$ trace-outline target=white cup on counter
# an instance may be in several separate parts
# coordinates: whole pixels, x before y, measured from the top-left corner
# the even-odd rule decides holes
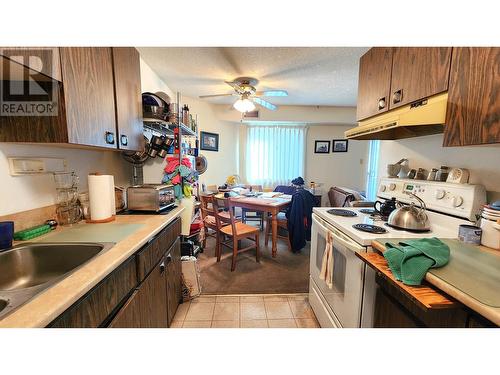
[[[482,229],[482,233],[481,242],[482,245],[496,250],[500,250],[500,225],[496,221],[487,219],[483,217],[481,220],[480,228]]]

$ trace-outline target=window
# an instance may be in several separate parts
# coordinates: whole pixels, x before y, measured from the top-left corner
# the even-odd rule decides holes
[[[380,140],[372,140],[369,144],[369,151],[367,171],[366,195],[368,200],[375,201],[377,192],[378,172],[378,168],[380,152]]]
[[[272,126],[252,125],[249,126],[247,132],[246,159],[246,178],[249,183],[261,185],[269,187],[277,185],[286,185],[290,184],[291,180],[304,174],[304,164],[305,150],[306,126],[281,125],[277,124]]]

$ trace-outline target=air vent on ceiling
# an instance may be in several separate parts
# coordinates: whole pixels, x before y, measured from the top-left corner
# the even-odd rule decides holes
[[[246,112],[243,114],[243,118],[246,119],[252,119],[259,118],[259,110],[256,110],[252,111]]]

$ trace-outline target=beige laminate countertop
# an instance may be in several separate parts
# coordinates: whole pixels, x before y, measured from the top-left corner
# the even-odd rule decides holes
[[[151,237],[155,235],[181,214],[183,210],[181,206],[164,215],[130,215],[116,216],[116,223],[135,224],[142,224],[142,227],[115,244],[111,249],[97,256],[68,276],[39,294],[31,300],[0,320],[0,327],[21,328],[44,327],[52,321],[103,279],[145,244]],[[67,228],[56,228],[56,231],[63,231]],[[98,224],[78,224],[82,225],[100,225]],[[41,235],[40,239],[46,237]],[[29,242],[36,242],[35,239]]]
[[[500,308],[492,307],[482,303],[476,299],[456,288],[442,279],[427,271],[425,278],[426,281],[437,288],[465,305],[474,311],[488,319],[492,322],[500,326]],[[500,252],[483,246],[475,246],[479,252],[487,252],[487,253],[500,257]],[[385,251],[385,240],[378,241],[376,240],[372,242],[373,248],[383,252]]]

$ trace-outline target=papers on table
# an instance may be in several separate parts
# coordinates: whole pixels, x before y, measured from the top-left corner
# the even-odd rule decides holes
[[[283,195],[282,193],[278,192],[265,192],[260,196],[263,198],[271,198],[282,197]]]

